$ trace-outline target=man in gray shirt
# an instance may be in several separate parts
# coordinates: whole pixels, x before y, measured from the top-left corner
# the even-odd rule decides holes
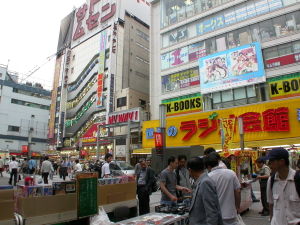
[[[191,189],[177,185],[177,181],[175,171],[178,165],[178,159],[173,156],[171,156],[168,160],[168,167],[161,172],[160,179],[160,186],[162,194],[161,199],[161,204],[167,205],[171,205],[176,204],[177,200],[178,200],[176,190],[181,191],[187,193],[191,193]]]
[[[176,172],[177,185],[191,189],[190,177],[189,172],[186,167],[187,159],[188,158],[184,155],[179,155],[178,158],[178,169],[177,167],[175,174]],[[179,200],[183,200],[184,197],[189,195],[191,194],[183,193],[180,191],[177,192]]]

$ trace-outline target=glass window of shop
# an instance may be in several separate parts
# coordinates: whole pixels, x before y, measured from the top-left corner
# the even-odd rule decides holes
[[[232,89],[216,92],[210,94],[204,95],[204,101],[209,104],[205,104],[205,110],[209,110],[216,109],[225,108],[229,107],[242,105],[254,103],[258,102],[258,96],[256,92],[256,86],[259,87],[259,83],[258,85],[254,85]],[[264,101],[267,99],[263,98],[260,100]]]
[[[296,19],[300,17],[300,11],[295,12],[291,13],[262,22],[249,26],[245,27],[223,34],[219,36],[207,39],[203,41],[197,42],[188,46],[189,52],[189,56],[187,60],[192,61],[196,60],[204,56],[236,47],[254,42],[266,42],[272,39],[282,37],[282,31],[278,28],[284,25],[281,24],[285,24],[284,27],[288,27],[287,24],[290,24],[290,29],[285,28],[284,35],[286,36],[300,31],[300,20]],[[166,59],[168,59],[168,54],[170,53],[166,53],[161,56],[162,60],[162,70],[172,67]],[[200,49],[194,49],[199,43]],[[272,54],[272,50],[267,54]],[[186,62],[185,60],[182,61]]]
[[[187,18],[189,18],[195,15],[221,5],[230,1],[231,0],[162,0],[161,3],[161,27],[163,28],[168,26],[182,21]]]
[[[242,3],[238,5],[201,19],[190,24],[186,25],[188,31],[185,39],[189,39],[194,37],[197,35],[201,35],[230,25],[242,21],[273,11],[279,8],[293,4],[292,0],[283,2],[280,0],[253,0]],[[193,12],[188,15],[193,15],[198,9],[200,6],[200,10],[205,9],[204,11],[219,4],[230,1],[228,0],[222,0],[215,1],[215,4],[210,4],[210,1],[204,0],[186,0],[185,2],[177,0],[175,1],[167,0],[163,0],[162,5],[163,3],[162,11],[174,11],[172,8],[178,9],[175,14],[171,13],[168,17],[165,13],[162,13],[167,20],[169,25],[175,23],[169,21],[180,21],[177,19],[180,11],[185,11],[185,16],[179,16],[183,18],[187,17],[187,12],[181,8],[186,8],[186,3],[195,8]],[[288,18],[280,17],[272,25],[268,27],[268,22],[261,24],[262,40],[267,40],[277,35],[277,37],[285,35],[289,32],[299,30],[300,18],[299,14],[296,13]],[[164,41],[162,47],[166,47],[174,44],[175,42]],[[175,30],[165,34],[163,36],[167,36],[179,28],[176,28]],[[257,35],[253,35],[257,40]],[[181,39],[176,42],[177,43],[183,40]],[[167,5],[172,7],[164,7]],[[163,24],[166,20],[162,20]],[[161,39],[166,40],[164,37]]]

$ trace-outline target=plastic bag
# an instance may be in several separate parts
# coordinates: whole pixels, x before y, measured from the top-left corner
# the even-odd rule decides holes
[[[239,225],[246,225],[243,220],[240,214],[237,215],[237,220]]]
[[[98,215],[95,216],[91,218],[90,225],[106,225],[115,224],[111,222],[110,221],[104,209],[102,208],[104,207],[99,207],[99,210]]]

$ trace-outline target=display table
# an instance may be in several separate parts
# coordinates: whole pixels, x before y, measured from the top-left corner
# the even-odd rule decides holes
[[[126,220],[118,222],[117,225],[134,225],[151,224],[155,224],[168,225],[173,224],[182,225],[186,224],[186,219],[188,218],[188,214],[182,215],[171,214],[157,213],[151,213],[136,217]]]

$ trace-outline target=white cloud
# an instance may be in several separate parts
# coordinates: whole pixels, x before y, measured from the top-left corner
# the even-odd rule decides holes
[[[40,66],[45,63],[43,67],[33,74],[29,80],[42,83],[48,89],[52,88],[52,83],[54,70],[55,56],[51,61],[47,63],[47,57],[48,57],[56,52],[60,24],[61,20],[71,12],[74,7],[78,7],[83,4],[86,0],[53,0],[49,1],[41,0],[17,0],[13,1],[9,0],[5,0],[0,3],[1,10],[0,17],[0,27],[1,31],[0,38],[0,64],[7,65],[9,59],[10,60],[8,69],[17,72],[21,74],[25,74],[32,70],[35,66]]]

